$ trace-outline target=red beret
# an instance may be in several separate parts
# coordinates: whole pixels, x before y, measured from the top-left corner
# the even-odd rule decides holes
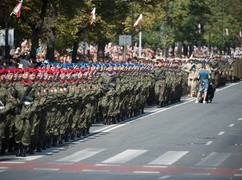
[[[11,68],[7,69],[8,74],[9,73],[13,73],[13,75],[16,71],[16,69],[14,68]]]
[[[22,73],[26,73],[27,71],[29,73],[30,72],[30,68],[26,68],[28,67],[24,68],[23,67]]]
[[[0,75],[7,73],[6,72],[6,70],[4,69],[0,69]]]
[[[45,71],[49,74],[53,74],[53,70],[49,68],[50,69],[48,69]]]
[[[82,69],[81,72],[83,73],[88,72],[88,69]]]
[[[21,74],[23,71],[20,69],[16,69],[15,72],[17,74]]]
[[[68,69],[61,69],[60,72],[61,73],[63,74],[72,73],[72,71]]]
[[[28,69],[29,73],[32,73],[37,74],[38,72],[38,70],[34,68],[30,68]]]

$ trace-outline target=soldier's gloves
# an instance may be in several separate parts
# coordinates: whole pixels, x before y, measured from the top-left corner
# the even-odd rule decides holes
[[[4,112],[5,107],[3,103],[2,102],[1,100],[0,102],[0,114],[1,116]]]
[[[0,116],[4,114],[5,113],[4,108],[5,110],[5,106],[2,104],[0,104]]]
[[[111,87],[115,87],[115,83],[111,83],[109,84]]]
[[[5,108],[5,106],[4,105],[0,105],[0,114],[2,109],[3,111]]]
[[[33,102],[25,101],[22,103],[26,106],[30,106],[29,105],[33,104]]]

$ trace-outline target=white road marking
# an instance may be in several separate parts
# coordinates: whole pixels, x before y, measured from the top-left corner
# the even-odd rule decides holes
[[[112,166],[113,168],[113,166],[117,167],[121,165],[117,165],[107,164],[95,164],[95,166],[100,166],[98,167],[102,166],[100,167]]]
[[[223,163],[224,161],[230,157],[232,153],[219,153],[213,152],[211,153],[205,158],[195,165],[196,166],[204,166],[208,167],[206,166],[216,167]]]
[[[113,127],[114,126],[116,126],[116,124],[115,124],[108,126],[98,130],[92,132],[96,133],[100,132]]]
[[[211,145],[213,142],[214,141],[209,141],[204,145]]]
[[[210,173],[184,173],[187,175],[200,176],[210,176],[212,174]]]
[[[176,162],[177,161],[189,152],[190,151],[169,151],[159,157],[153,161],[148,164],[166,165],[170,165]]]
[[[9,164],[24,164],[26,162],[20,161],[4,161],[0,162],[1,163],[3,163],[6,164],[4,163]]]
[[[9,169],[9,167],[0,167],[0,170],[4,170]]]
[[[229,127],[232,127],[236,124],[230,124]]]
[[[221,135],[220,136],[224,134],[226,132],[223,131],[221,132],[217,135]]]
[[[146,152],[148,151],[146,150],[138,150],[131,149],[127,150],[121,153],[106,160],[102,161],[102,163],[125,163],[137,157]]]
[[[45,156],[43,155],[36,155],[32,156],[20,157],[15,157],[20,160],[31,161]]]
[[[242,168],[238,169],[242,171]]]
[[[242,177],[242,174],[234,174],[234,176],[238,177]]]
[[[33,168],[33,170],[44,171],[59,171],[61,169],[57,168]]]
[[[126,122],[125,124],[121,124],[111,128],[104,131],[102,132],[106,132],[105,133],[113,130],[121,127],[126,125]]]
[[[226,86],[222,88],[216,89],[217,92],[224,90],[233,86],[237,85],[239,83],[235,83],[227,85]]]
[[[66,163],[63,162],[60,164],[64,165],[72,165],[76,163]],[[55,164],[59,164],[60,163],[54,163],[50,162],[52,163],[46,163],[51,165]]]
[[[98,149],[92,148],[88,148],[77,152],[73,154],[57,160],[58,161],[73,162],[78,162],[85,159],[93,156],[107,149]]]
[[[163,176],[158,179],[167,179],[171,177],[170,175],[165,175],[167,176]]]
[[[81,170],[84,172],[100,172],[105,173],[110,171],[108,170],[98,170],[86,169]]]
[[[133,171],[133,173],[140,174],[159,174],[161,172],[157,171]]]
[[[7,171],[5,170],[0,170],[0,173]]]
[[[239,118],[238,121],[241,121],[242,119],[242,118]]]
[[[158,169],[163,168],[168,168],[168,166],[155,166],[149,165],[145,165],[141,167],[154,168],[160,168]]]

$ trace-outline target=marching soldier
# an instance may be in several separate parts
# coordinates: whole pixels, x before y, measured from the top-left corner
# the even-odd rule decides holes
[[[6,146],[6,140],[5,143],[5,147],[4,144],[4,138],[5,138],[4,134],[5,126],[7,119],[6,120],[7,102],[7,89],[4,83],[5,83],[5,69],[0,69],[0,153],[3,154],[4,154],[7,147]]]
[[[22,157],[26,156],[26,152],[28,147],[30,144],[30,135],[31,129],[30,114],[30,106],[33,102],[34,98],[30,96],[30,93],[33,87],[31,82],[29,80],[29,73],[28,69],[24,69],[22,77],[23,78],[21,82],[17,82],[15,86],[17,93],[16,103],[15,107],[16,117],[14,124],[15,132],[15,142],[17,143],[18,149],[16,156],[22,156]]]

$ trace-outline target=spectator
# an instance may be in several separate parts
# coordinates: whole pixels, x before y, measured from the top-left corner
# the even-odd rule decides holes
[[[202,64],[202,65],[201,69],[198,74],[198,77],[197,77],[199,80],[199,87],[197,95],[197,100],[194,102],[197,103],[200,101],[200,97],[203,92],[203,103],[206,104],[206,100],[207,94],[209,83],[209,73],[207,69],[206,71],[206,65],[204,61]]]
[[[27,60],[27,55],[26,54],[22,54],[21,56],[20,54],[20,61],[19,65],[20,63],[20,68],[31,67],[32,67],[32,65],[28,59]]]

